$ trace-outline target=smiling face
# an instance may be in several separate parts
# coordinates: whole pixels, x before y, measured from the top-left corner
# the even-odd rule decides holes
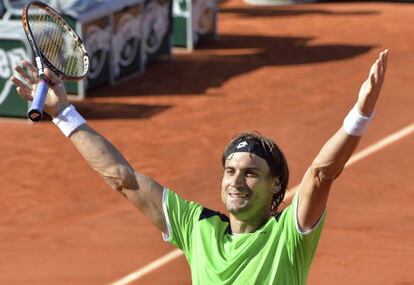
[[[270,216],[270,206],[273,194],[278,190],[278,179],[271,176],[266,160],[254,154],[246,152],[235,152],[228,157],[225,162],[222,183],[222,189],[221,193],[223,202],[226,208],[231,214],[239,219],[247,221],[266,218]]]

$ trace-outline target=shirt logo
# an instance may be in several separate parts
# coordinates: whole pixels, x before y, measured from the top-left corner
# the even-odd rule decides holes
[[[237,147],[235,148],[239,149],[244,147],[248,145],[249,144],[245,141],[241,142],[237,145]]]

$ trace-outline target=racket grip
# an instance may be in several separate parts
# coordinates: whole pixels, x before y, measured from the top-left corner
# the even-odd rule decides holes
[[[38,84],[36,88],[35,94],[33,98],[33,101],[30,108],[28,112],[28,116],[30,120],[36,122],[41,120],[43,116],[43,111],[49,87],[48,83],[43,79],[41,79]]]

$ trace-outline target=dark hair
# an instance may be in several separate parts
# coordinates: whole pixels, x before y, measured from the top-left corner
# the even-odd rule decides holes
[[[254,144],[259,145],[261,150],[261,157],[266,160],[269,167],[271,177],[278,177],[280,184],[280,190],[273,195],[271,206],[271,211],[272,215],[275,215],[277,211],[277,208],[283,200],[287,188],[289,177],[289,171],[287,162],[285,156],[275,142],[271,139],[264,136],[257,132],[244,132],[238,134],[234,136],[225,148],[223,152],[222,159],[222,164],[224,168],[225,162],[228,157],[233,151],[238,144],[242,141],[249,141]]]

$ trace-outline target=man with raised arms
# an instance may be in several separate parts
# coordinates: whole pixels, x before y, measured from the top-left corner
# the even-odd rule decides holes
[[[384,79],[387,64],[388,50],[381,52],[371,69],[368,77],[361,87],[356,103],[337,132],[328,140],[307,170],[295,194],[285,198],[293,203],[280,212],[276,211],[284,197],[288,183],[289,173],[286,160],[282,152],[272,140],[257,133],[244,133],[236,135],[225,148],[222,158],[223,172],[221,191],[222,200],[228,212],[227,216],[196,203],[184,200],[174,192],[135,170],[115,147],[106,139],[90,127],[82,117],[68,101],[63,83],[48,69],[46,73],[53,85],[47,99],[45,110],[53,117],[53,121],[70,140],[93,169],[101,175],[111,187],[123,195],[133,204],[163,233],[163,237],[183,251],[191,267],[193,284],[305,284],[323,226],[328,197],[333,182],[340,174],[359,142],[374,114],[374,110]],[[32,94],[37,82],[37,71],[30,62],[23,62],[27,72],[21,67],[15,68],[21,79],[11,78],[23,100],[32,100]]]

